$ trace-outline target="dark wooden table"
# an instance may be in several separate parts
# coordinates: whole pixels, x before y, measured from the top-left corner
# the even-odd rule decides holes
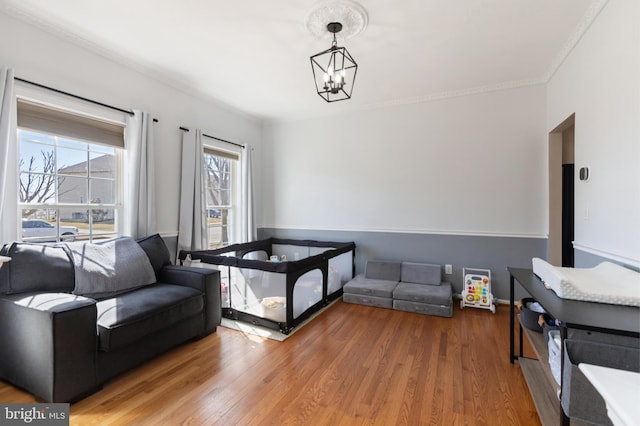
[[[512,364],[519,358],[515,353],[515,314],[514,293],[515,281],[541,305],[549,315],[563,323],[560,329],[561,338],[563,342],[567,335],[567,329],[572,328],[636,337],[640,337],[640,308],[636,307],[564,299],[557,296],[554,291],[546,288],[541,280],[535,275],[531,269],[507,267],[510,274],[510,360]],[[560,424],[569,424],[569,420],[561,408]],[[522,329],[520,325],[519,354],[522,357]],[[562,355],[561,367],[565,363]]]

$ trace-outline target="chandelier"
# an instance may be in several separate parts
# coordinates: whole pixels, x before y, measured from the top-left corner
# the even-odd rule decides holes
[[[345,47],[339,47],[337,44],[336,33],[340,32],[344,26],[339,22],[331,22],[326,27],[327,31],[333,34],[333,40],[330,48],[314,55],[310,57],[313,74],[317,92],[326,102],[332,102],[350,99],[352,93],[358,66],[354,59]]]

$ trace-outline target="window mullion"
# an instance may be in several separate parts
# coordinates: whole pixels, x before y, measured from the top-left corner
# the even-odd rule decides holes
[[[18,190],[18,201],[19,215],[28,221],[46,221],[56,227],[39,227],[52,229],[45,236],[32,234],[34,227],[22,228],[21,234],[25,240],[40,242],[55,240],[61,240],[63,232],[69,233],[68,227],[76,229],[76,238],[92,240],[96,238],[111,238],[118,235],[118,221],[116,217],[121,208],[121,151],[115,148],[110,152],[101,147],[96,152],[97,165],[92,164],[92,143],[84,141],[76,141],[62,136],[50,135],[18,128],[18,139],[20,146],[20,159],[26,166],[30,163],[29,156],[36,159],[33,168],[18,170],[18,186],[25,175],[24,181],[34,177],[44,180],[50,175],[52,184],[46,194],[51,193],[53,197],[46,202],[38,202],[38,198],[47,198],[43,195],[47,185],[25,188],[24,203]],[[44,167],[48,160],[43,156],[42,162],[37,162],[41,151],[51,155],[49,166],[52,170]],[[99,167],[94,180],[92,176],[95,166]],[[32,198],[34,203],[26,202]]]

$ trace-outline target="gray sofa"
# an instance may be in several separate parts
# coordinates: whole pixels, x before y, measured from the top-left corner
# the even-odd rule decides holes
[[[203,337],[215,331],[221,320],[220,282],[219,271],[170,265],[169,251],[159,234],[136,241],[123,237],[104,245],[8,243],[0,251],[0,255],[12,257],[0,270],[0,378],[28,391],[41,400],[49,402],[73,402],[100,389],[105,381],[179,344]]]
[[[402,262],[371,260],[366,263],[365,272],[356,276],[343,287],[343,300],[346,302],[440,316],[449,317],[453,316],[452,301],[452,287],[450,283],[441,281],[442,277],[440,265],[408,262]]]
[[[357,275],[343,286],[343,299],[345,302],[392,309],[393,307],[393,292],[400,280],[401,270],[401,263],[399,262],[373,260],[367,262],[365,266],[365,272]]]

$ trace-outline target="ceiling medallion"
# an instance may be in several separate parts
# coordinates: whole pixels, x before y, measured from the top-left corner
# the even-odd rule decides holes
[[[345,47],[338,46],[336,34],[340,33],[343,40],[358,34],[363,31],[367,24],[367,15],[363,8],[354,1],[338,1],[324,2],[315,7],[306,17],[305,24],[309,32],[319,38],[323,39],[328,37],[332,39],[331,47],[310,57],[311,65],[317,94],[327,102],[332,102],[350,99],[354,85],[358,66],[354,59]]]
[[[305,19],[305,26],[310,33],[320,39],[332,39],[334,34],[327,30],[328,23],[341,23],[342,27],[340,34],[341,39],[345,40],[362,32],[366,27],[368,23],[368,17],[364,8],[356,2],[348,0],[341,0],[337,1],[323,1],[316,5],[313,9],[309,11]]]

